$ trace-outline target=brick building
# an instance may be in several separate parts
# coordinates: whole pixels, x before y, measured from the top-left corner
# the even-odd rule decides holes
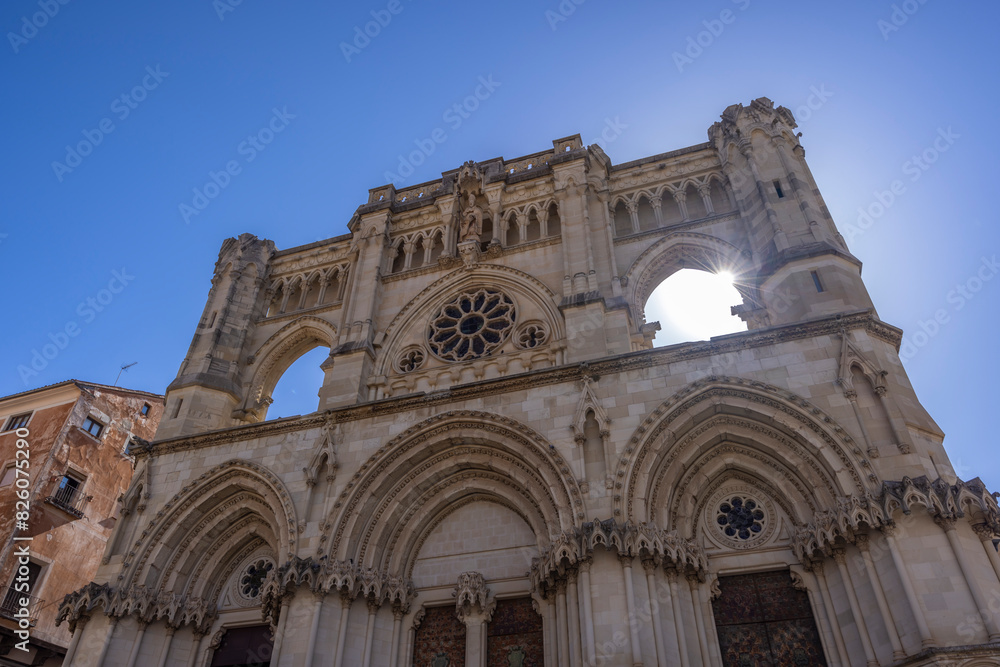
[[[59,665],[71,639],[67,628],[55,626],[57,608],[63,597],[94,578],[119,514],[119,499],[132,481],[134,460],[126,447],[132,437],[151,439],[162,415],[164,397],[150,393],[72,380],[0,398],[0,535],[3,541],[0,557],[0,582],[4,586],[0,603],[0,665]],[[15,570],[21,566],[14,550],[28,544],[27,578],[31,635],[27,653],[14,646],[22,640],[16,636],[18,602],[24,593],[13,590]],[[30,509],[27,529],[16,530],[16,490],[27,490]],[[19,476],[16,462],[25,460],[17,440],[28,442],[27,477]],[[31,537],[30,541],[12,541],[14,536]]]

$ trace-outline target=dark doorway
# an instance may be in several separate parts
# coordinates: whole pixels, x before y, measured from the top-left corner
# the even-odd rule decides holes
[[[544,655],[542,625],[542,618],[533,608],[530,597],[498,601],[492,618],[487,627],[487,667],[510,667],[514,665],[526,667],[543,666]]]
[[[455,605],[444,607],[435,607],[426,609],[424,618],[415,635],[413,665],[420,667],[438,667],[438,665],[450,667],[464,667],[465,661],[466,629],[464,624],[456,617]]]
[[[211,667],[265,667],[269,664],[273,649],[269,625],[258,625],[245,627],[231,628],[226,631],[219,646],[214,652]]]
[[[723,657],[723,664],[727,667],[827,666],[807,593],[794,589],[788,570],[782,571],[722,577],[718,580],[722,595],[713,602],[713,611]]]

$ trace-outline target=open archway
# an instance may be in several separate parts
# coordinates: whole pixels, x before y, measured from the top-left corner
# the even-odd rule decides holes
[[[281,376],[271,393],[272,404],[267,408],[267,419],[274,419],[316,412],[318,404],[317,392],[323,383],[325,374],[322,365],[329,358],[330,348],[319,345],[303,353],[291,363]]]
[[[742,298],[733,283],[733,275],[726,270],[715,273],[693,269],[681,269],[662,281],[651,293],[646,303],[645,312],[647,322],[659,321],[661,329],[654,340],[655,347],[690,341],[703,340],[716,336],[745,331],[747,327],[739,318],[731,313],[730,307],[741,303]]]

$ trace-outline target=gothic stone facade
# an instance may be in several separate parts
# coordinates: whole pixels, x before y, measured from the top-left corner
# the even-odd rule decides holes
[[[391,185],[373,189],[348,224],[349,234],[285,251],[251,235],[224,241],[194,342],[166,396],[166,415],[153,442],[139,453],[138,475],[125,502],[142,503],[119,524],[96,580],[65,600],[59,613],[74,631],[72,665],[462,665],[1000,665],[1000,561],[992,542],[1000,527],[997,503],[979,480],[957,480],[942,445],[943,434],[915,397],[899,358],[900,330],[880,320],[861,278],[861,267],[839,234],[811,175],[789,111],[762,98],[726,109],[705,143],[615,166],[598,146],[583,147],[578,135],[554,141],[552,149],[514,160],[471,161],[436,181],[397,191]],[[747,332],[653,349],[656,324],[645,322],[644,304],[657,283],[683,267],[735,273]],[[271,391],[292,360],[318,345],[331,348],[315,414],[266,421]]]

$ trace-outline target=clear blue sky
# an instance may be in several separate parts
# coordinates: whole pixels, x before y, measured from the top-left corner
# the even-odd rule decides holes
[[[72,378],[111,383],[123,363],[139,361],[122,379],[126,386],[161,392],[174,377],[202,310],[221,240],[248,230],[285,248],[340,234],[358,204],[423,140],[440,128],[446,137],[402,185],[432,179],[470,159],[513,157],[545,149],[553,139],[579,132],[591,144],[611,121],[622,133],[603,147],[616,163],[701,142],[725,106],[765,95],[797,112],[810,166],[853,251],[865,262],[864,276],[883,320],[906,329],[908,341],[939,310],[945,317],[906,365],[921,400],[948,435],[946,443],[961,476],[979,475],[1000,490],[1000,457],[991,456],[1000,350],[997,345],[1000,280],[981,264],[1000,252],[994,204],[997,133],[980,131],[998,106],[997,4],[911,0],[894,2],[809,3],[750,0],[688,3],[594,1],[559,2],[437,3],[408,0],[334,4],[252,0],[105,3],[11,0],[3,4],[0,64],[5,90],[0,265],[7,291],[1,329],[0,395]],[[195,215],[182,216],[180,204],[195,205],[194,193],[233,160],[239,172]],[[17,371],[69,324],[76,333],[36,376]],[[895,179],[905,188],[861,234],[845,232]],[[474,93],[482,78],[493,81],[491,93],[468,118],[444,115],[453,104]],[[387,22],[364,47],[346,54],[342,45],[374,18]],[[925,171],[909,162],[950,131],[947,147]],[[949,293],[980,272],[991,276],[969,300]],[[259,149],[243,142],[273,121],[282,130]],[[677,57],[707,29],[700,52],[679,67]],[[82,141],[84,155],[66,155]]]

